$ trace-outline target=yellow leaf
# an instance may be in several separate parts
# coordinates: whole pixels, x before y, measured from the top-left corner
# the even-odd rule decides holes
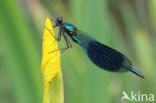
[[[58,46],[56,41],[54,37],[55,35],[53,29],[53,27],[49,18],[47,18],[45,24],[44,34],[43,37],[42,54],[42,59],[41,70],[43,75],[44,81],[44,102],[42,103],[62,103],[64,102],[63,91],[63,82],[61,69],[60,58],[60,51],[55,51],[58,50]]]

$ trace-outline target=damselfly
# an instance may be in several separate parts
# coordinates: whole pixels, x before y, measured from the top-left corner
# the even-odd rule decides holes
[[[62,49],[63,51],[67,50],[67,49],[72,47],[72,45],[68,39],[67,36],[68,35],[73,41],[81,46],[87,54],[90,59],[94,64],[103,69],[108,71],[117,72],[123,72],[130,71],[139,76],[143,78],[144,78],[143,74],[139,72],[133,68],[132,69],[132,64],[130,60],[122,54],[119,52],[103,44],[102,44],[96,40],[87,35],[88,34],[77,29],[74,25],[67,23],[63,21],[62,17],[58,17],[55,22],[57,24],[52,27],[56,28],[54,27],[59,27],[59,33],[57,38],[55,39],[59,41],[61,40],[61,36],[63,36],[66,42],[67,46],[66,48]]]

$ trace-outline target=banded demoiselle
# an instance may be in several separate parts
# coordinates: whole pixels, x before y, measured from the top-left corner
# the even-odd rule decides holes
[[[132,64],[130,60],[125,56],[119,52],[103,44],[102,44],[93,38],[87,35],[88,34],[77,29],[74,25],[64,22],[62,17],[58,17],[55,22],[56,24],[52,27],[59,27],[59,33],[57,39],[56,37],[54,38],[58,41],[62,40],[61,39],[62,34],[66,42],[67,46],[66,48],[60,49],[64,51],[72,47],[72,45],[68,39],[67,36],[69,36],[74,42],[78,44],[83,48],[85,52],[88,56],[91,61],[96,65],[101,68],[108,71],[115,72],[123,72],[130,71],[139,76],[142,78],[144,78],[143,74],[142,73],[138,71],[133,68],[132,69]]]

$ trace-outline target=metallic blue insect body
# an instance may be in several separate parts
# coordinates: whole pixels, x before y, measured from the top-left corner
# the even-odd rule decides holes
[[[103,44],[102,44],[94,39],[86,35],[88,33],[85,33],[77,29],[74,25],[63,22],[62,18],[60,17],[56,19],[56,25],[53,27],[57,27],[57,25],[60,29],[60,32],[57,39],[59,41],[61,40],[61,36],[62,34],[67,44],[67,48],[62,49],[65,50],[72,47],[71,43],[70,42],[66,36],[70,36],[74,42],[78,43],[85,51],[92,62],[99,67],[105,70],[115,72],[123,72],[130,71],[139,76],[143,78],[144,78],[143,74],[132,68],[132,64],[129,59],[119,52]]]

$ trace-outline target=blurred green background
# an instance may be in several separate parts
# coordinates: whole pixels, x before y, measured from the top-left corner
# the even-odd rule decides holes
[[[123,73],[113,73],[102,70],[92,64],[77,44],[73,44],[73,48],[68,50],[62,54],[62,67],[64,78],[65,99],[65,103],[121,103],[122,91],[125,91],[129,96],[132,90],[136,93],[140,92],[143,93],[156,95],[156,77],[154,73],[156,73],[156,33],[156,0],[0,0],[0,103],[42,103],[43,91],[43,82],[40,68],[41,63],[42,39],[45,19],[48,16],[54,19],[59,16],[63,16],[64,20],[76,25],[79,29],[84,31],[101,42],[112,47],[121,52],[131,59],[135,68],[143,73],[146,79],[142,79],[130,72],[122,74]],[[126,101],[128,103],[132,103],[127,101]]]

